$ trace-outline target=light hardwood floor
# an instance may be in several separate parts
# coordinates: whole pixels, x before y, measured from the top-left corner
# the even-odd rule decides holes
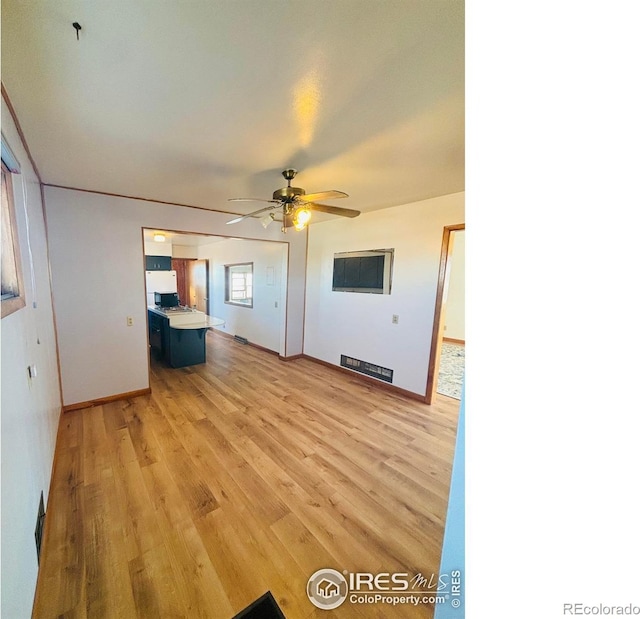
[[[207,336],[208,364],[177,370],[152,363],[152,394],[62,415],[34,609],[34,618],[211,618],[229,619],[269,589],[288,619],[396,617],[432,617],[431,606],[354,605],[347,601],[333,612],[316,609],[306,597],[307,579],[317,569],[331,567],[339,571],[438,573],[459,406],[459,401],[439,396],[431,407],[389,392],[306,359],[283,362],[274,355],[210,332]]]

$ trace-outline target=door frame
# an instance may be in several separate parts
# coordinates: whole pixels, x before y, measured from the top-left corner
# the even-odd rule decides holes
[[[442,325],[443,314],[442,309],[445,287],[447,280],[447,276],[450,269],[450,259],[451,233],[460,230],[465,230],[465,224],[461,223],[444,227],[442,240],[436,296],[430,352],[425,397],[425,401],[428,405],[432,403],[437,382],[436,378],[439,364],[439,359],[441,340],[440,336]]]

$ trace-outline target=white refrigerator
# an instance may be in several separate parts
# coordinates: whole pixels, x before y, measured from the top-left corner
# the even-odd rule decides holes
[[[172,270],[173,271],[146,271],[146,283],[147,305],[153,307],[155,306],[154,292],[168,293],[177,292],[177,286],[176,271]],[[180,303],[184,303],[184,300],[180,299]]]

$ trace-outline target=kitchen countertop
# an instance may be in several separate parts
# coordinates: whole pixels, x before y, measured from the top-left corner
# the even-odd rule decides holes
[[[197,322],[195,322],[172,324],[170,320],[170,327],[177,329],[192,329],[209,328],[225,324],[224,320],[218,318],[205,315],[205,319]]]
[[[163,308],[148,306],[149,310],[161,316],[169,318],[169,327],[179,329],[205,329],[222,325],[226,322],[222,319],[210,316],[200,311],[194,309],[182,307],[176,308]]]

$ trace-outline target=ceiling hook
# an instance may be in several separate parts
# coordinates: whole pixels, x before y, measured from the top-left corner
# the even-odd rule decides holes
[[[81,26],[78,22],[73,22],[72,26],[75,28],[77,36],[77,40],[79,40],[79,31],[80,31],[82,27]]]

